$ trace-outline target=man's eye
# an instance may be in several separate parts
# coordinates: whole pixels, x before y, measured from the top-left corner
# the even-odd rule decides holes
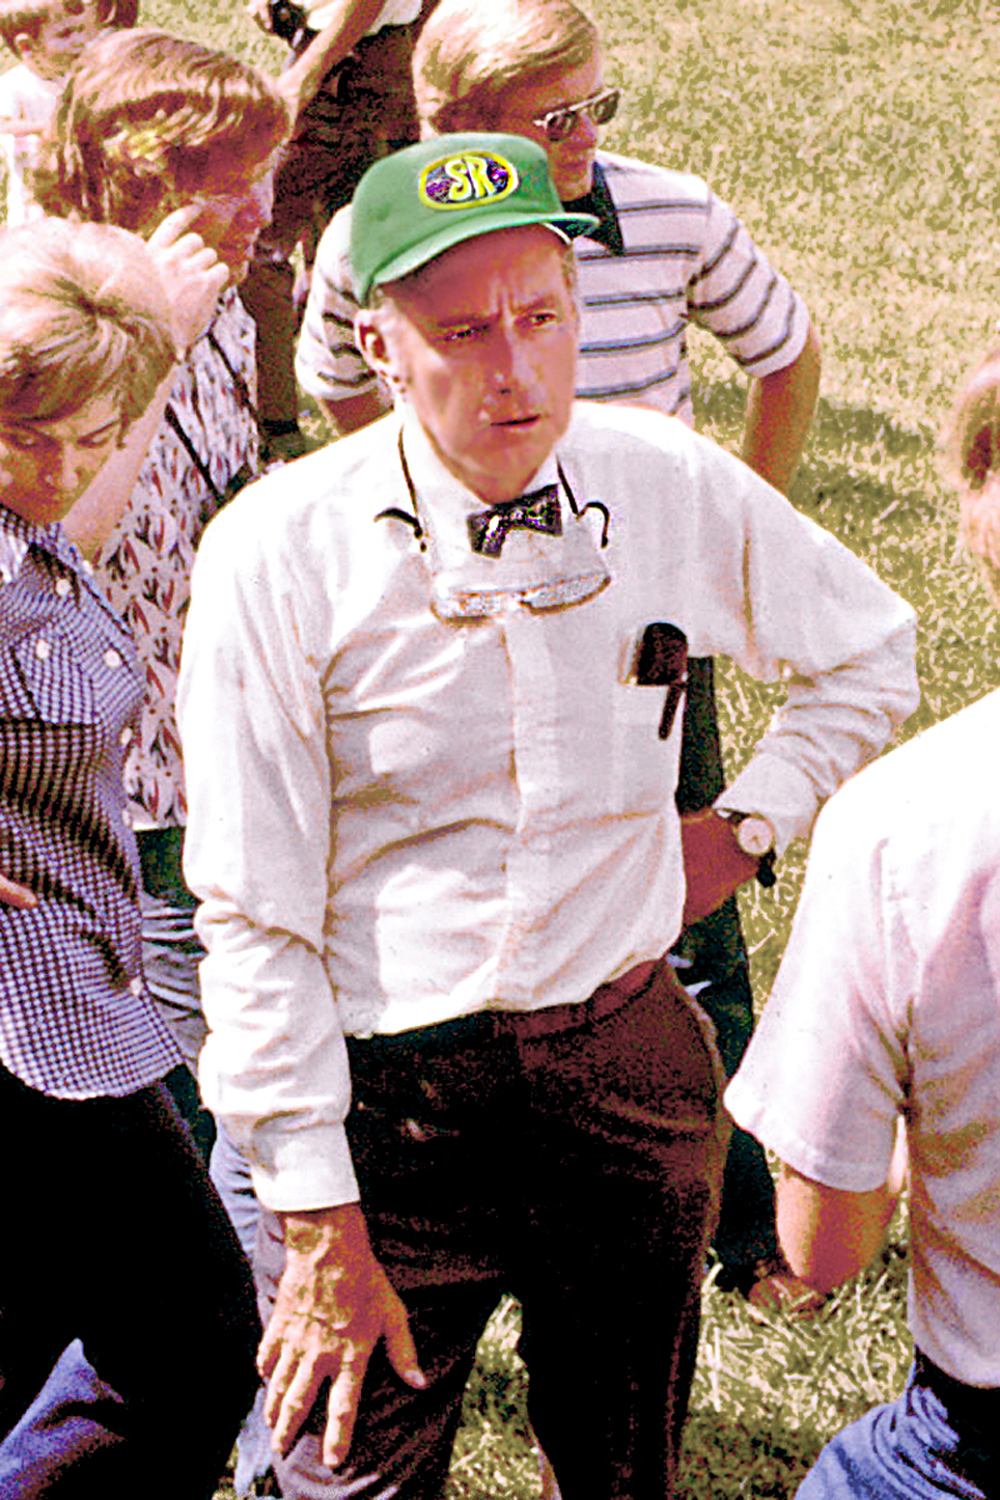
[[[80,440],[79,446],[84,449],[94,451],[107,446],[115,439],[117,432],[117,423],[109,429],[95,434],[87,435]]]
[[[472,338],[480,331],[478,327],[474,325],[466,325],[449,329],[443,334],[443,342],[448,343],[466,341]]]
[[[46,440],[44,436],[27,431],[7,431],[2,434],[2,441],[10,447],[22,452],[32,452],[40,450],[45,446]]]

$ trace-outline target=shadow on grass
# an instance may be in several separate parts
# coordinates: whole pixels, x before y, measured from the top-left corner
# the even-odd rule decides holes
[[[796,506],[837,531],[838,511],[861,502],[870,521],[883,522],[893,515],[898,526],[936,515],[941,481],[937,471],[937,437],[930,429],[907,427],[888,413],[819,398],[805,454],[792,486],[791,497]],[[695,394],[697,426],[731,449],[738,449],[745,416],[746,388],[740,376],[723,380],[699,382]]]

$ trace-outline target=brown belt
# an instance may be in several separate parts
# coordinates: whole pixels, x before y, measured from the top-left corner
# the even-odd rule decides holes
[[[551,1035],[601,1021],[616,1012],[648,987],[658,966],[667,963],[665,959],[643,961],[616,979],[603,984],[582,1002],[562,1004],[530,1011],[513,1011],[493,1012],[516,1023],[515,1030],[521,1035],[538,1036]]]

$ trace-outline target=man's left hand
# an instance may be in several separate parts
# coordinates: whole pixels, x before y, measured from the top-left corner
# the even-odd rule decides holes
[[[730,823],[713,809],[709,808],[681,816],[681,830],[686,889],[683,923],[686,928],[713,912],[743,884],[755,877],[759,867],[759,860],[740,849]]]

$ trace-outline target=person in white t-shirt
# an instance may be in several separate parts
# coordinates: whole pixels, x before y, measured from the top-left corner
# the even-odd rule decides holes
[[[5,0],[0,6],[0,37],[19,62],[0,77],[0,141],[7,171],[7,226],[14,227],[42,214],[33,201],[31,175],[35,169],[40,135],[51,119],[64,77],[86,45],[103,27],[120,28],[135,25],[138,0]]]
[[[916,1356],[903,1394],[844,1429],[826,1446],[798,1492],[802,1500],[929,1500],[996,1496],[1000,1463],[1000,900],[1000,804],[993,789],[1000,727],[1000,692],[991,694],[862,772],[832,799],[816,826],[802,899],[776,987],[742,1065],[725,1097],[730,1113],[781,1158],[777,1221],[785,1253],[799,1276],[826,1291],[861,1269],[878,1250],[909,1167],[912,1266],[908,1309]],[[1000,350],[987,361],[962,393],[954,422],[965,538],[1000,601]]]

